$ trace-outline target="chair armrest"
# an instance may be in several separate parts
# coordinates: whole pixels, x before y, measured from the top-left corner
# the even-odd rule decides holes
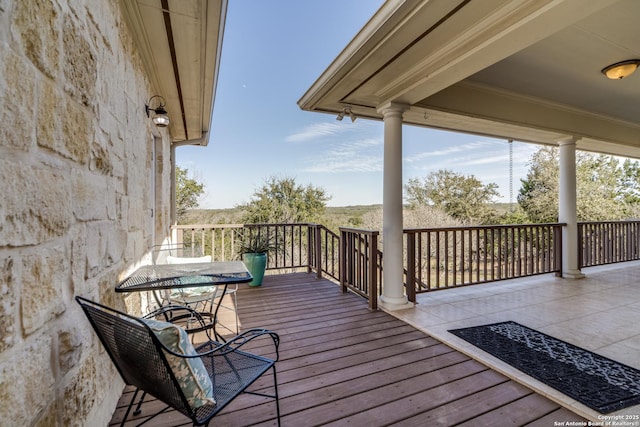
[[[195,349],[198,354],[189,356],[177,353],[166,347],[162,344],[165,351],[175,356],[183,358],[193,358],[205,356],[222,356],[235,351],[249,342],[261,336],[268,336],[271,338],[276,356],[275,361],[279,361],[279,335],[272,331],[261,328],[252,328],[234,337],[225,343],[220,343],[211,339],[211,338],[206,330],[209,341],[198,346]],[[200,313],[189,306],[171,305],[161,307],[145,315],[144,318],[151,318],[159,316],[164,316],[167,321],[178,319],[183,319],[191,316],[199,321],[203,327],[207,324]],[[176,311],[188,312],[188,314],[183,314],[173,317],[172,313]],[[189,329],[185,330],[189,333]]]
[[[222,356],[235,351],[249,342],[259,337],[268,336],[271,338],[276,356],[274,360],[278,362],[279,356],[279,344],[280,340],[278,334],[272,331],[265,329],[254,328],[246,331],[240,334],[223,344],[213,341],[203,344],[197,347],[196,350],[200,356]]]
[[[193,316],[200,320],[202,317],[200,313],[194,309],[188,306],[176,305],[166,305],[168,306],[163,306],[143,316],[143,318],[154,318],[160,316],[164,316],[169,322],[173,315],[173,312],[179,311],[188,312],[190,316]]]

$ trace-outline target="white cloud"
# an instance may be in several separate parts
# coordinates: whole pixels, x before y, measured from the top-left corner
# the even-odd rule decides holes
[[[341,142],[333,146],[328,150],[319,154],[318,156],[308,160],[310,166],[302,168],[302,172],[317,173],[369,172],[378,172],[383,170],[383,158],[379,148],[382,144],[381,139],[370,138],[360,140]]]
[[[302,172],[313,173],[334,173],[357,172],[378,172],[382,171],[383,163],[381,158],[372,156],[361,156],[357,158],[339,158],[335,157],[331,159],[327,159],[323,162],[311,166],[303,169]]]
[[[337,123],[318,123],[310,125],[298,132],[288,136],[285,139],[286,142],[303,142],[323,137],[336,135],[348,129],[344,125]]]
[[[340,135],[350,134],[350,133],[366,137],[370,135],[380,136],[382,138],[381,124],[367,120],[359,120],[354,123],[349,120],[316,123],[309,125],[302,129],[284,138],[286,142],[302,142],[329,137],[336,137]]]
[[[485,153],[481,158],[477,158],[470,160],[462,160],[456,163],[457,165],[462,166],[470,166],[491,164],[498,163],[504,164],[508,164],[509,160],[509,154],[494,155],[493,153]]]
[[[383,141],[380,139],[372,138],[363,139],[354,141],[350,141],[342,143],[338,145],[332,150],[341,153],[354,153],[360,150],[367,149],[378,146],[382,145]]]
[[[447,156],[456,153],[463,152],[467,152],[471,150],[476,150],[483,149],[496,144],[495,142],[483,141],[478,141],[459,145],[451,146],[437,150],[426,151],[405,157],[405,161],[409,163],[416,162],[430,157]]]

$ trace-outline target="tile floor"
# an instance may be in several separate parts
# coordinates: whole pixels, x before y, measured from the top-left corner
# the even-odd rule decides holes
[[[523,383],[583,416],[597,422],[603,420],[603,416],[487,354],[447,331],[451,329],[512,320],[534,329],[635,368],[640,369],[640,262],[631,262],[583,269],[584,279],[564,279],[549,275],[504,281],[419,294],[415,308],[390,312],[397,317],[518,381]],[[640,405],[607,415],[640,415]]]

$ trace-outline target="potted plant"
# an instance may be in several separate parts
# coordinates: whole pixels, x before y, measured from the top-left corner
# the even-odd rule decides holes
[[[242,260],[253,277],[253,280],[248,284],[251,286],[261,286],[266,269],[267,259],[267,255],[269,251],[275,248],[271,234],[264,230],[253,230],[249,229],[244,232],[240,241],[239,250]]]

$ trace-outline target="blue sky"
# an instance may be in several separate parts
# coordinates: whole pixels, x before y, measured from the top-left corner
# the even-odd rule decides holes
[[[254,192],[271,176],[293,177],[301,185],[311,184],[324,189],[330,197],[329,206],[382,204],[383,126],[381,122],[359,119],[353,124],[348,118],[337,122],[336,116],[302,111],[296,104],[299,99],[382,4],[383,0],[234,0],[229,2],[210,141],[208,147],[178,147],[176,161],[178,166],[188,169],[190,175],[205,184],[205,193],[200,202],[201,208],[229,208],[249,201]],[[509,147],[507,141],[469,135],[403,126],[403,181],[424,176],[439,169],[448,169],[467,175],[472,174],[485,183],[496,182],[503,197],[498,201],[509,202]],[[514,142],[514,199],[527,168],[526,164],[538,146]]]

